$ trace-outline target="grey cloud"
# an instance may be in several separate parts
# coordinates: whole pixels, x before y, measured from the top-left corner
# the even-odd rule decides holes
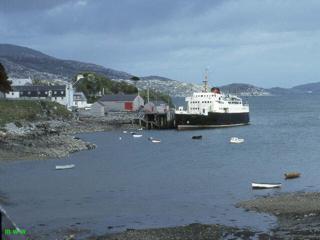
[[[211,66],[214,79],[223,83],[238,81],[249,82],[265,86],[292,85],[302,80],[304,68],[308,70],[308,79],[317,80],[318,71],[314,64],[320,51],[317,43],[320,37],[319,20],[320,2],[313,0],[307,2],[267,0],[256,1],[242,0],[218,1],[164,0],[160,1],[138,0],[107,1],[89,0],[59,1],[43,1],[37,6],[38,1],[31,0],[27,11],[20,11],[23,5],[14,6],[15,1],[11,1],[5,12],[0,10],[0,34],[5,41],[33,47],[58,57],[69,58],[93,62],[131,72],[138,75],[161,74],[168,77],[189,81],[201,81],[202,71],[206,66]],[[5,1],[0,0],[0,5]]]
[[[34,11],[40,11],[52,8],[53,7],[66,3],[68,0],[0,0],[0,12],[9,13],[19,12]],[[69,0],[69,1],[73,1],[74,0]]]

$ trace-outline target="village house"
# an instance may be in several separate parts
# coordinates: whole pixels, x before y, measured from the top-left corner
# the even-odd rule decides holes
[[[140,95],[136,94],[116,94],[114,95],[105,95],[101,97],[98,101],[91,106],[91,110],[93,115],[101,114],[102,109],[103,107],[104,113],[111,112],[132,112],[137,111],[143,108],[144,104],[144,100],[143,99]]]
[[[92,105],[87,103],[87,99],[83,92],[75,92],[73,95],[73,106],[78,109],[85,109],[91,106]]]
[[[161,100],[157,101],[148,102],[144,107],[144,111],[148,113],[164,113],[169,112],[170,108],[168,104],[165,102]]]
[[[10,93],[5,94],[5,98],[10,99],[30,99],[34,100],[36,99],[47,100],[59,103],[63,105],[64,105],[70,109],[72,107],[73,101],[73,90],[72,86],[68,85],[54,85],[50,86],[44,85],[24,85],[20,86],[12,86],[12,91],[8,92]]]
[[[141,109],[144,105],[144,101],[143,99],[140,95],[134,94],[116,94],[114,95],[105,95],[100,98],[99,101],[100,102],[104,105],[106,113],[107,112],[114,112],[133,111],[137,111]]]

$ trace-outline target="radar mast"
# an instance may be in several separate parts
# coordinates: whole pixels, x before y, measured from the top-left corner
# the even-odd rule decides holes
[[[205,74],[203,82],[204,86],[204,92],[208,92],[208,68],[205,69]]]

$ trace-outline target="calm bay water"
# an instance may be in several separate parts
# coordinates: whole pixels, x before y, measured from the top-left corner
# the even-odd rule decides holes
[[[117,131],[83,134],[78,136],[97,145],[98,149],[76,153],[65,159],[42,161],[20,161],[0,164],[0,190],[9,197],[11,204],[4,207],[21,228],[44,234],[56,229],[75,227],[89,230],[96,235],[108,232],[121,231],[127,228],[144,228],[182,225],[196,222],[205,223],[218,223],[241,227],[248,226],[256,230],[264,231],[276,224],[272,216],[247,212],[233,207],[239,201],[279,192],[304,191],[320,191],[320,160],[319,156],[320,128],[320,96],[312,95],[265,97],[250,97],[251,125],[242,127],[189,131],[143,131],[143,138],[134,139],[131,135]],[[267,190],[253,191],[250,186],[251,181],[270,182],[283,182],[283,188],[279,190]],[[302,178],[290,181],[283,181],[283,174],[287,171],[298,171],[302,173]],[[54,171],[54,165],[76,163],[76,168],[72,170]],[[233,136],[245,138],[245,144],[229,145],[229,139]],[[162,139],[161,144],[153,144],[146,139],[151,136]],[[192,135],[203,135],[203,141],[191,140]]]

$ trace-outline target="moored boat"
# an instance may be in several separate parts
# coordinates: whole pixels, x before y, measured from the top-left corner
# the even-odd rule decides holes
[[[68,165],[56,165],[55,169],[57,170],[61,170],[70,169],[74,168],[76,166],[74,164],[70,164]]]
[[[252,182],[252,184],[251,184],[253,189],[265,189],[276,188],[280,188],[282,184],[280,183],[258,183]]]
[[[209,92],[208,87],[207,73],[204,81],[204,88],[202,92],[196,92],[191,96],[186,98],[187,106],[186,111],[180,106],[175,112],[175,116],[176,128],[181,130],[186,129],[209,128],[239,126],[249,124],[249,104],[244,103],[242,99],[234,95],[221,93],[219,88],[213,87]]]
[[[291,179],[298,178],[302,175],[300,173],[296,172],[289,172],[284,174],[286,180],[287,179]]]
[[[199,140],[202,139],[202,135],[197,135],[199,136],[192,136],[192,140],[193,139]]]
[[[239,144],[244,142],[244,139],[235,137],[233,137],[230,139],[230,143]]]
[[[135,138],[138,138],[143,137],[141,136],[143,135],[139,134],[134,133],[134,134],[131,135]]]
[[[162,141],[159,139],[155,139],[152,137],[150,137],[149,140],[153,143],[159,143]]]

